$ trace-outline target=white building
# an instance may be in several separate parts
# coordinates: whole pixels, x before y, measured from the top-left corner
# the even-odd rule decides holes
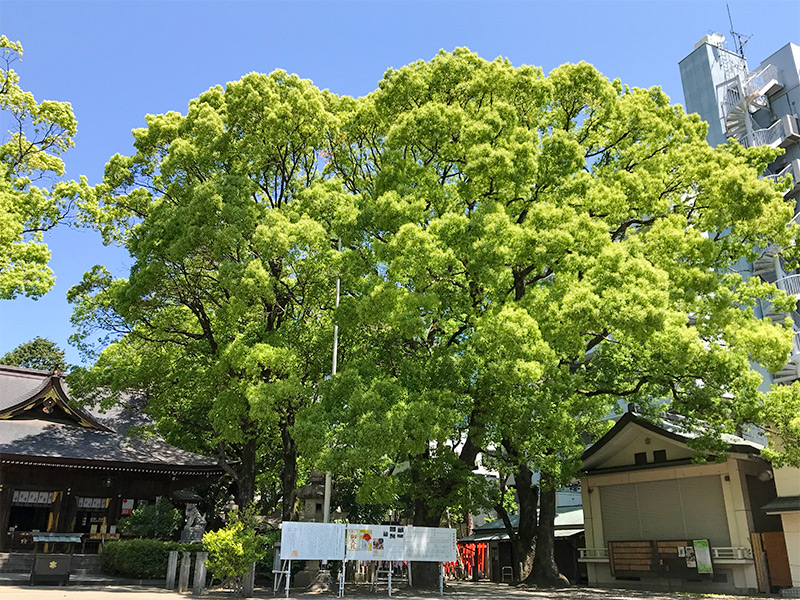
[[[687,111],[698,112],[709,125],[708,142],[715,145],[733,137],[746,147],[767,145],[784,149],[784,154],[770,165],[763,177],[776,178],[791,174],[794,183],[785,196],[796,201],[800,195],[800,129],[798,125],[798,106],[800,102],[800,47],[792,43],[787,44],[761,62],[755,69],[750,70],[744,56],[724,49],[722,35],[715,34],[703,38],[680,64]],[[789,572],[785,572],[781,558],[774,555],[784,552],[780,545],[767,543],[763,549],[773,567],[769,572],[771,587],[781,587],[785,595],[800,597],[800,469],[784,468],[774,470],[778,500],[756,509],[781,516]],[[751,273],[800,298],[800,272],[785,272],[778,247],[766,248],[760,259],[750,266]],[[791,384],[800,379],[800,312],[796,310],[791,315],[795,324],[795,341],[791,357],[785,367],[775,375],[763,372],[765,389],[774,384]],[[787,315],[776,314],[765,306],[762,317],[783,320]]]

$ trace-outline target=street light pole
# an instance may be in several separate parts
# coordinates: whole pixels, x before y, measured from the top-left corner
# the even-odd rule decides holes
[[[325,479],[323,516],[323,523],[330,523],[330,509],[332,490],[332,475],[330,471],[326,471]],[[333,348],[332,359],[332,376],[336,376],[338,363],[338,325],[335,321],[336,316],[334,312]],[[338,309],[340,301],[340,277],[337,276],[336,282],[335,305],[335,310]],[[341,250],[341,240],[338,240],[336,249]]]

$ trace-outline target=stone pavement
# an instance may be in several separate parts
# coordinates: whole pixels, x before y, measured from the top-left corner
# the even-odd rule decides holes
[[[449,582],[443,598],[454,600],[685,600],[711,599],[716,600],[762,600],[768,597],[762,595],[753,597],[691,594],[603,589],[579,587],[556,590],[535,590],[514,588],[507,585],[487,583]],[[195,597],[150,587],[136,586],[115,586],[111,587],[85,586],[51,587],[3,586],[0,590],[1,600],[187,600]],[[365,587],[354,588],[348,587],[345,598],[368,598],[379,600],[387,598],[385,588],[374,594],[368,593]],[[411,593],[405,590],[397,590],[392,597],[404,600],[427,600],[438,598],[438,594],[427,594]],[[291,593],[290,600],[331,600],[335,595]],[[202,597],[217,600],[236,600],[237,596],[224,592],[212,592]],[[257,590],[256,598],[273,598],[272,590]]]

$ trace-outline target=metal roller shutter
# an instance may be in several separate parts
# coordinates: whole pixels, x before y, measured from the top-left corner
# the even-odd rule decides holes
[[[638,507],[641,524],[641,539],[658,540],[667,540],[687,537],[684,525],[680,491],[675,480],[644,482],[636,484],[639,503]]]
[[[731,546],[720,477],[713,475],[675,480],[599,486],[603,528],[605,541],[643,540],[708,539],[713,546]]]
[[[712,546],[723,547],[730,546],[731,541],[725,507],[721,481],[719,476],[705,476],[683,479],[679,480],[683,511],[688,536],[692,539],[708,539]]]
[[[605,541],[626,540],[641,540],[641,533],[638,511],[638,503],[635,486],[630,484],[599,486],[603,529]]]

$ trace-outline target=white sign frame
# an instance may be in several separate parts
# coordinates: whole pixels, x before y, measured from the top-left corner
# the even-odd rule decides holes
[[[345,538],[345,525],[338,523],[323,523],[288,521],[284,521],[281,530],[281,560],[287,561],[308,560],[344,560]]]
[[[406,528],[403,560],[410,562],[457,562],[456,530],[447,528],[423,527],[410,526]]]

